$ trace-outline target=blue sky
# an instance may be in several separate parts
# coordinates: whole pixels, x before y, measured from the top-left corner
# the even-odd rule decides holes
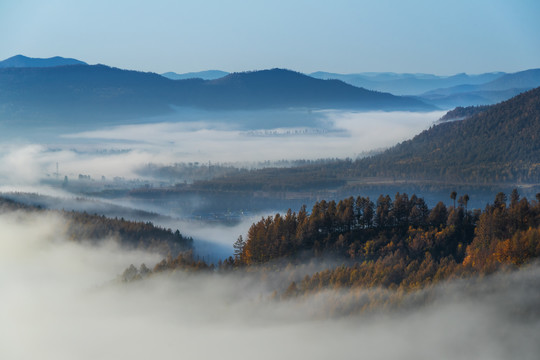
[[[99,63],[130,69],[159,72],[171,71],[184,72],[217,69],[228,71],[242,71],[278,67],[287,68],[307,73],[319,70],[343,73],[374,71],[419,72],[447,75],[461,72],[476,73],[495,71],[511,72],[540,67],[540,0],[470,0],[437,1],[433,0],[323,1],[192,0],[180,1],[157,0],[149,1],[127,0],[1,0],[0,9],[0,60],[18,54],[34,57],[64,56],[80,59],[92,64]]]

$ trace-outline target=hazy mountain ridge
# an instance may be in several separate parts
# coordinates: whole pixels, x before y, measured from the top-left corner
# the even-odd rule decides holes
[[[47,118],[51,119],[74,116],[82,118],[108,118],[157,114],[169,112],[168,101],[172,81],[157,74],[123,70],[102,65],[73,65],[43,68],[10,68],[0,69],[0,88],[1,100],[0,109],[4,109],[2,118],[8,118],[19,117],[23,119],[34,118]]]
[[[44,68],[0,68],[0,109],[3,118],[35,118],[73,116],[80,118],[107,120],[116,117],[135,117],[156,115],[172,112],[170,105],[215,110],[262,109],[279,108],[343,108],[369,110],[394,110],[423,111],[435,109],[419,100],[366,90],[349,85],[337,80],[321,80],[288,70],[276,69],[231,74],[216,80],[189,79],[185,80],[171,80],[157,74],[126,70],[100,65],[75,65]]]
[[[429,74],[368,73],[348,74],[341,74],[322,72],[316,72],[309,75],[323,79],[338,79],[353,85],[368,89],[387,92],[398,95],[412,95],[416,98],[438,107],[447,109],[462,106],[491,105],[508,99],[530,89],[540,86],[540,69],[531,69],[514,73],[497,72],[471,75],[463,73],[450,76],[441,76]]]
[[[427,110],[431,108],[413,99],[395,96],[387,93],[381,93],[355,87],[338,80],[319,80],[298,72],[282,69],[272,69],[230,74],[222,78],[203,83],[205,93],[211,96],[215,100],[209,107],[223,108],[305,107],[324,108],[343,108],[373,110]]]
[[[540,69],[530,69],[523,71],[504,75],[492,81],[481,84],[464,84],[456,86],[431,90],[417,97],[429,103],[445,108],[448,107],[478,105],[489,105],[506,100],[521,93],[534,88],[540,86]]]
[[[131,81],[116,83],[107,81],[106,76],[118,80],[118,74],[98,75],[91,70],[94,78],[78,80],[92,82],[97,88],[89,90],[90,94],[85,94],[78,89],[79,98],[71,98],[84,107],[86,102],[100,116],[125,117],[156,115],[170,111],[169,105],[194,107],[214,110],[229,109],[292,107],[335,108],[348,108],[366,110],[424,110],[430,107],[452,108],[458,106],[487,105],[506,100],[524,91],[540,86],[540,68],[511,73],[496,72],[473,75],[462,73],[450,76],[442,76],[420,73],[416,74],[383,72],[348,74],[341,74],[319,71],[306,75],[291,71],[297,78],[285,77],[276,69],[231,74],[220,70],[211,70],[181,74],[170,72],[160,75],[168,79],[197,81],[201,79],[205,82],[176,83],[169,88],[156,87],[154,81],[134,77]],[[46,59],[32,58],[18,55],[0,62],[0,68],[37,68],[88,64],[75,59],[56,57]],[[8,102],[1,105],[5,113],[23,116],[29,109],[32,116],[39,115],[39,109],[32,109],[32,103],[21,110],[23,100],[19,103]],[[387,95],[376,96],[356,88],[362,88],[397,95],[409,95],[409,100],[391,98]],[[324,83],[310,82],[303,76],[321,80],[339,80],[353,87],[348,89],[331,82]],[[271,71],[273,76],[284,82],[281,89],[266,76],[262,75],[266,71]],[[74,84],[75,78],[66,80],[75,88],[86,87],[81,83]],[[9,91],[1,92],[8,99],[17,101]],[[56,89],[45,89],[53,97]],[[134,71],[123,75],[127,77],[141,72]],[[39,102],[39,97],[34,94],[31,100]],[[96,79],[107,83],[98,85]],[[61,73],[57,73],[58,80],[62,79]],[[148,93],[144,88],[153,88]],[[274,89],[275,93],[263,89]],[[83,113],[90,115],[87,108]],[[90,96],[85,101],[82,96]],[[58,93],[58,96],[71,95]],[[61,110],[71,111],[69,107]],[[223,82],[211,83],[216,80]],[[125,109],[128,104],[131,109]],[[120,71],[129,71],[111,68]],[[212,101],[209,96],[215,97]]]
[[[87,63],[76,59],[70,58],[65,58],[58,56],[53,57],[49,58],[33,58],[27,57],[23,55],[17,55],[1,61],[0,62],[0,68],[5,68],[14,67],[18,68],[23,67],[50,67],[70,65],[87,65]]]
[[[430,74],[387,73],[374,73],[340,74],[319,71],[308,75],[316,78],[325,79],[339,79],[352,85],[368,89],[387,92],[398,95],[418,95],[435,89],[467,84],[482,84],[496,79],[506,74],[498,72],[474,75],[470,75],[463,73],[450,76],[441,76]]]

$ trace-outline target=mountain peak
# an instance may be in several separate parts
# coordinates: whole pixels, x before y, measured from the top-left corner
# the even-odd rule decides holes
[[[82,61],[76,59],[70,58],[65,58],[58,56],[53,57],[49,58],[32,58],[19,54],[2,61],[0,61],[0,68],[4,68],[39,67],[50,67],[70,65],[89,65]]]

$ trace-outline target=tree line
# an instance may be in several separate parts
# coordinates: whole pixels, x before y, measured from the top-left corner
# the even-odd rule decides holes
[[[141,271],[131,266],[123,276],[127,279],[137,279],[156,273],[175,271],[220,273],[247,272],[260,275],[263,280],[269,272],[291,271],[314,259],[330,259],[341,264],[306,275],[287,284],[278,285],[274,297],[308,296],[325,289],[348,289],[352,291],[368,288],[384,288],[408,291],[423,288],[448,279],[470,277],[519,267],[540,257],[540,194],[533,200],[522,198],[514,188],[509,197],[501,192],[482,210],[468,208],[469,196],[450,192],[451,205],[447,206],[441,201],[430,209],[421,197],[398,192],[392,199],[389,195],[380,195],[375,202],[368,197],[350,197],[337,202],[324,200],[316,203],[309,213],[304,205],[296,212],[288,211],[285,215],[278,214],[261,219],[250,227],[246,239],[239,237],[234,246],[234,255],[215,265],[210,265],[193,256],[192,252],[167,257],[150,270],[146,266]]]
[[[164,255],[171,254],[175,256],[192,248],[193,239],[182,235],[179,230],[166,229],[155,225],[151,222],[131,221],[120,218],[111,218],[95,214],[89,214],[85,212],[47,210],[37,206],[26,205],[4,197],[0,197],[0,213],[16,211],[22,211],[26,213],[52,213],[57,214],[65,220],[65,227],[64,231],[67,238],[74,241],[85,241],[98,242],[107,239],[114,239],[122,246],[128,248],[134,248],[156,252]]]
[[[368,198],[359,197],[341,200],[337,203],[322,201],[314,205],[311,214],[307,214],[303,207],[298,214],[289,212],[285,216],[279,215],[262,219],[251,227],[246,240],[239,238],[235,245],[234,264],[240,267],[269,263],[285,256],[293,261],[311,256],[331,255],[345,260],[342,266],[322,271],[306,277],[299,283],[290,284],[286,294],[307,293],[329,287],[382,287],[413,289],[453,277],[460,277],[493,272],[505,268],[521,266],[540,256],[540,193],[531,201],[521,197],[515,189],[508,200],[504,193],[497,194],[492,204],[487,205],[483,211],[467,209],[468,195],[459,196],[453,191],[449,197],[458,204],[447,207],[442,201],[430,210],[421,198],[397,193],[393,200],[388,195],[379,197],[375,203]]]

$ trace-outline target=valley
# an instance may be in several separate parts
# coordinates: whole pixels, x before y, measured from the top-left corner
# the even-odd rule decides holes
[[[532,1],[455,3],[335,1],[331,3],[294,1],[119,2],[15,1],[0,2],[0,29],[4,35],[0,55],[0,359],[141,359],[165,358],[226,359],[537,359],[540,348],[540,90],[538,5]]]

